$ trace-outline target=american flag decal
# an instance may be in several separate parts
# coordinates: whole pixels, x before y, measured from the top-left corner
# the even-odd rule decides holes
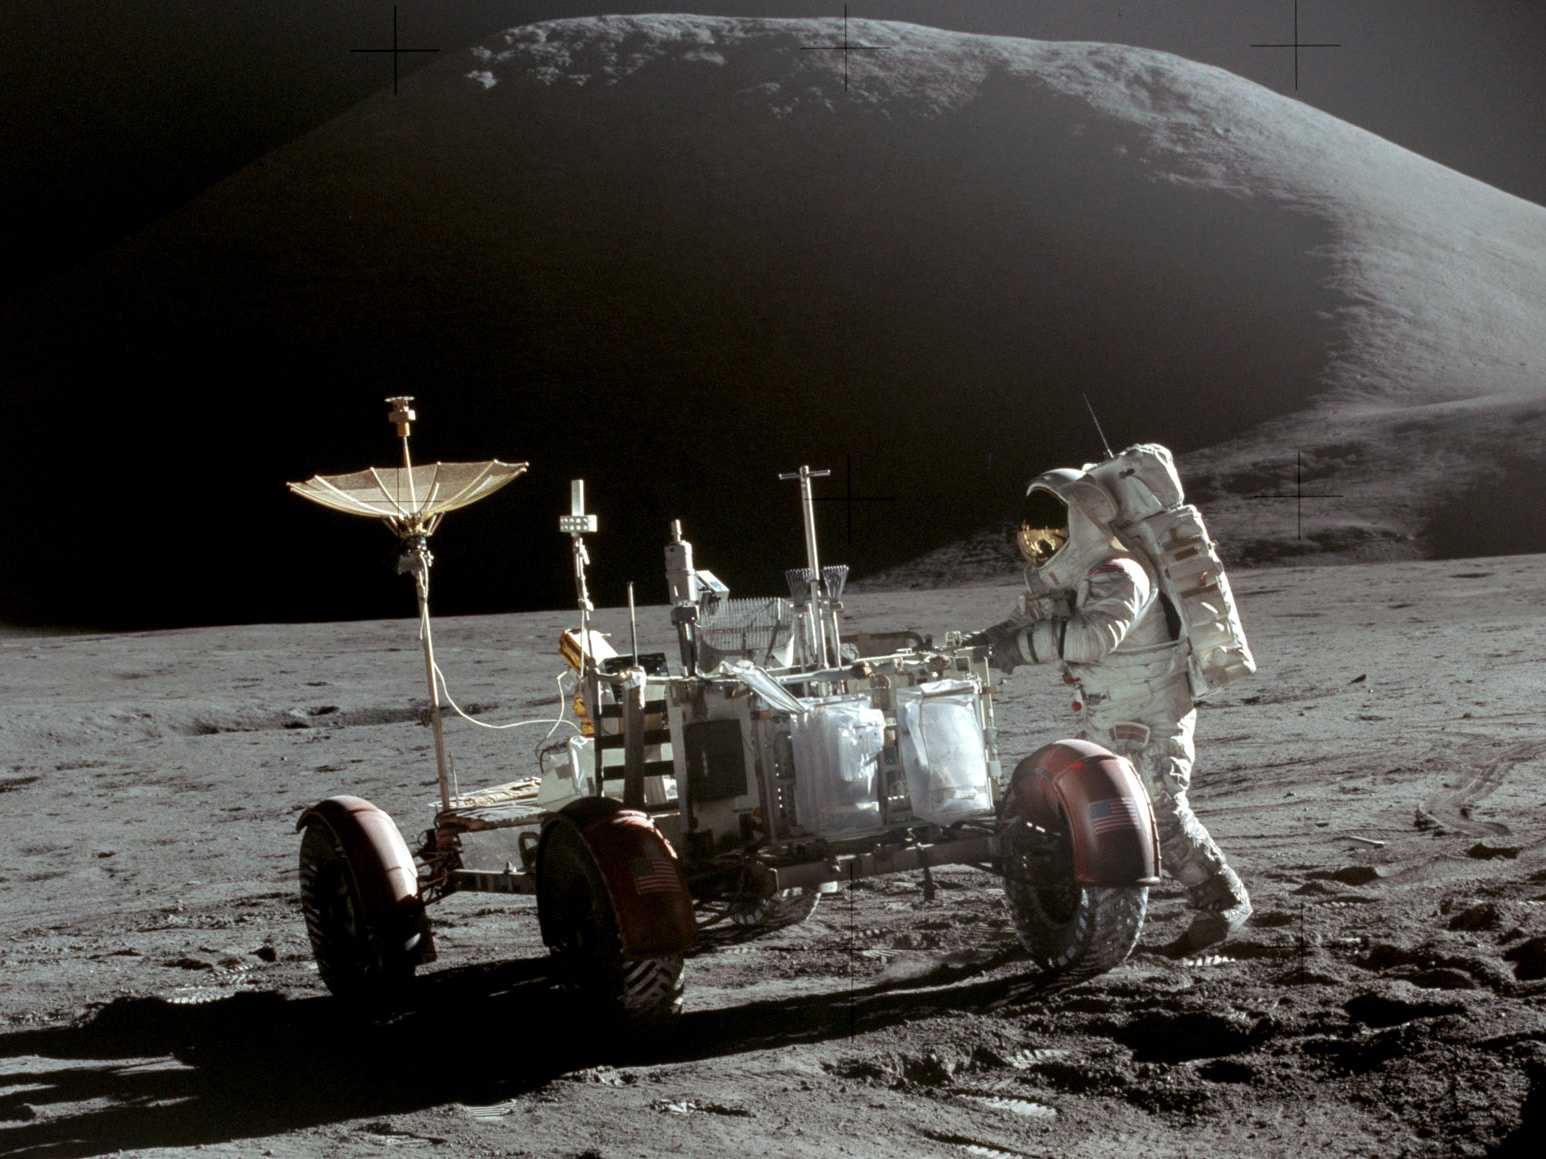
[[[1119,829],[1139,827],[1139,813],[1136,805],[1131,799],[1116,797],[1094,802],[1089,807],[1089,815],[1093,832],[1099,834]]]
[[[674,891],[680,886],[675,864],[667,854],[657,849],[650,849],[645,855],[631,860],[629,866],[637,893],[641,895]]]

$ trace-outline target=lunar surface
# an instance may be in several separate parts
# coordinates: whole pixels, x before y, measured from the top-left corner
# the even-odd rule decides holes
[[[1497,1155],[1536,1153],[1546,1098],[1546,739],[1539,722],[1546,630],[1538,599],[1546,557],[1516,557],[1239,571],[1234,580],[1261,672],[1210,699],[1200,713],[1196,806],[1252,889],[1257,913],[1242,935],[1213,954],[1179,962],[1155,953],[1186,921],[1179,889],[1160,885],[1140,947],[1119,969],[1069,990],[1044,986],[1021,956],[994,877],[966,867],[937,872],[933,898],[914,873],[866,881],[827,898],[807,923],[760,939],[709,938],[688,962],[688,1008],[675,1035],[656,1042],[596,1034],[549,974],[530,901],[458,895],[433,908],[441,960],[421,970],[408,1010],[384,1026],[352,1024],[320,986],[296,901],[296,816],[327,794],[357,793],[388,809],[411,840],[430,821],[435,769],[413,620],[0,639],[0,871],[5,939],[0,944],[0,1153],[37,1156],[203,1152],[236,1155],[784,1156]],[[488,722],[551,718],[557,706],[557,635],[571,615],[546,613],[439,620],[436,647],[453,696]],[[849,627],[971,628],[1001,617],[1015,591],[1008,587],[850,595]],[[1078,727],[1055,673],[1022,669],[1004,681],[998,701],[1002,748],[1011,759]],[[462,786],[502,782],[536,770],[531,754],[551,724],[492,733],[453,720],[448,739]],[[670,647],[664,608],[641,611],[645,646]],[[598,626],[626,639],[625,614],[609,609]]]

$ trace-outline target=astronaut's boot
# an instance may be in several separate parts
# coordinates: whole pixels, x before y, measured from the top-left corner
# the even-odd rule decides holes
[[[1225,941],[1239,931],[1250,917],[1252,908],[1247,892],[1237,874],[1229,866],[1220,864],[1205,881],[1187,889],[1189,905],[1197,913],[1187,929],[1164,949],[1167,954],[1178,957],[1197,953],[1209,947]]]

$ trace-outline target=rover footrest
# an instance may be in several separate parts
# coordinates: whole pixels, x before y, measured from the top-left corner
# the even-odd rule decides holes
[[[450,807],[437,811],[436,829],[454,832],[471,832],[539,823],[547,814],[546,808],[537,803],[536,796],[540,779],[528,778],[458,795]]]

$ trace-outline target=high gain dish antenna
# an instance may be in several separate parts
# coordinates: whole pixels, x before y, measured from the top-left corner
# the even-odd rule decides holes
[[[446,761],[429,612],[429,571],[433,558],[427,543],[447,512],[469,505],[494,493],[526,471],[528,464],[493,461],[412,465],[409,447],[411,423],[417,419],[410,396],[388,398],[389,421],[395,425],[402,449],[402,466],[395,468],[370,468],[350,474],[314,477],[304,482],[286,484],[294,493],[333,510],[381,519],[399,539],[403,548],[398,572],[412,574],[416,585],[421,637],[429,692],[442,808],[449,808],[451,793]]]

